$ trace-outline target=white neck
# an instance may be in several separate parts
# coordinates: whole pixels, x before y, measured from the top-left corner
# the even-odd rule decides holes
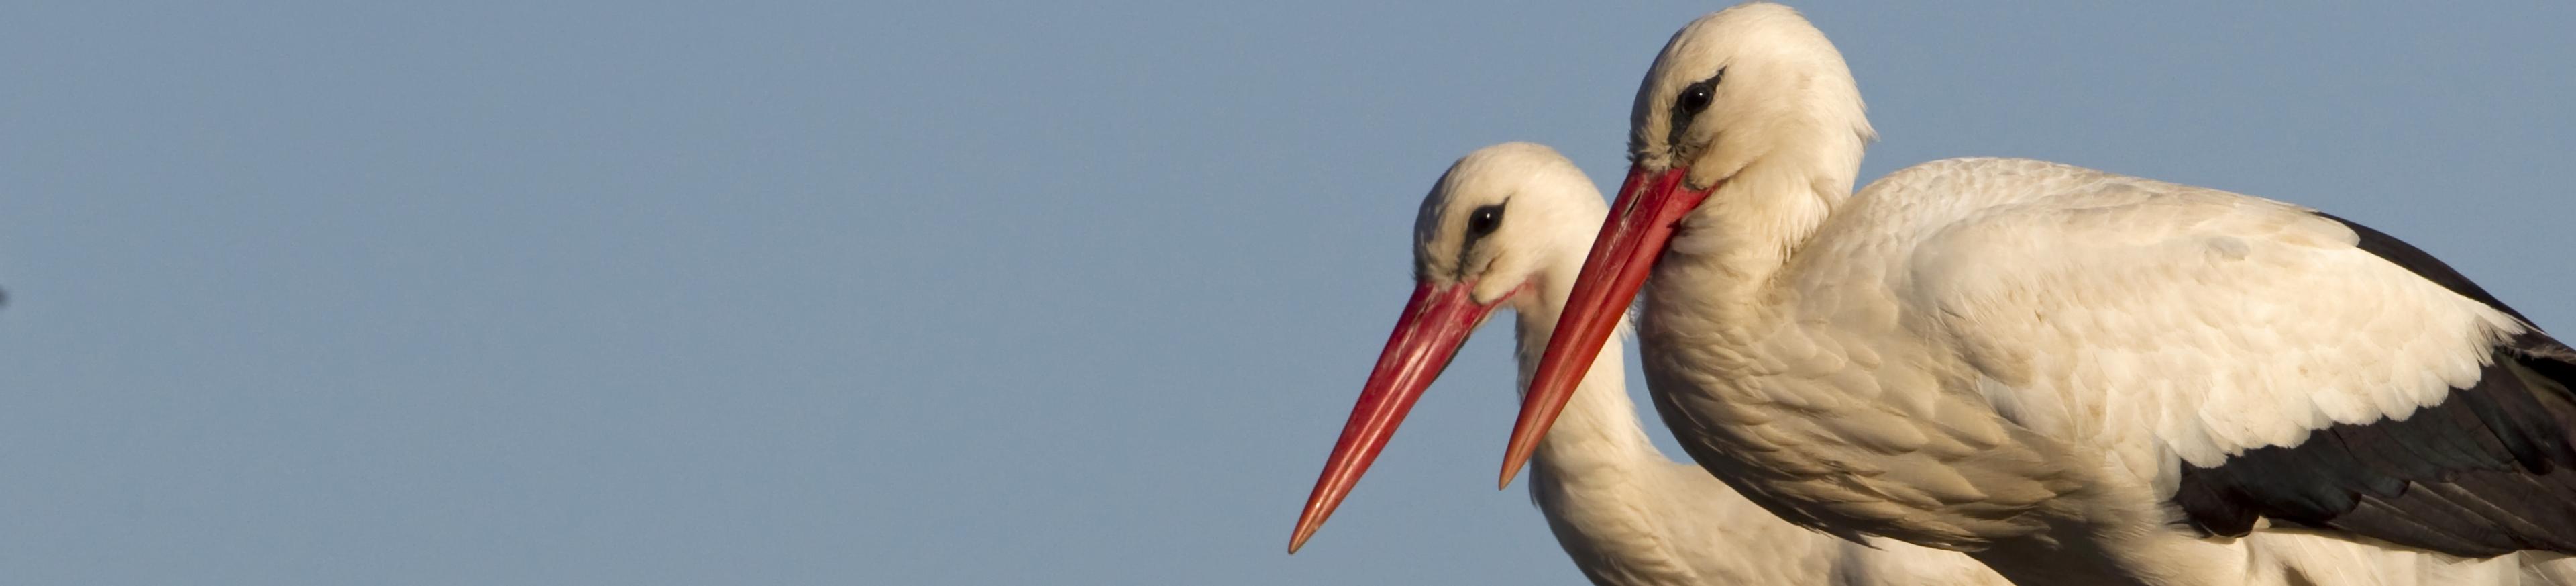
[[[1756,332],[1768,319],[1765,293],[1810,240],[1850,198],[1868,135],[1850,131],[1824,130],[1784,142],[1784,147],[1751,159],[1733,160],[1718,156],[1702,160],[1692,168],[1691,184],[1717,184],[1716,190],[1686,218],[1645,287],[1645,302],[1650,316],[1664,309],[1681,309],[1728,325],[1727,332]]]
[[[1715,191],[1684,220],[1684,228],[1667,247],[1670,252],[1697,257],[1714,257],[1722,269],[1756,281],[1776,272],[1850,196],[1868,139],[1865,122],[1858,131],[1846,125],[1817,122],[1795,126],[1808,130],[1786,135],[1773,148],[1728,150],[1699,158],[1691,167],[1688,183],[1697,186],[1716,185]]]
[[[1624,344],[1614,335],[1579,383],[1557,420],[1538,445],[1532,465],[1534,474],[1561,477],[1609,472],[1603,468],[1626,469],[1644,465],[1665,465],[1671,462],[1655,449],[1644,431],[1624,384]],[[1521,387],[1525,389],[1558,319],[1583,258],[1578,254],[1540,274],[1530,298],[1514,304]]]

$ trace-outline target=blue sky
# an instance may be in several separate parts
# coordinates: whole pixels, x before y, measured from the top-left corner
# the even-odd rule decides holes
[[[1507,333],[1496,325],[1469,345],[1342,511],[1299,556],[1281,553],[1295,514],[1407,290],[1408,229],[1419,197],[1448,162],[1482,144],[1523,139],[1555,145],[1603,182],[1619,177],[1624,120],[1636,80],[1667,35],[1717,2],[1497,10],[1463,3],[946,3],[166,4],[42,2],[0,12],[0,369],[0,582],[18,584],[1142,584],[1577,584],[1521,488],[1490,489],[1513,407]],[[1863,177],[1950,155],[2030,156],[2300,202],[2374,225],[2442,256],[2546,326],[2576,327],[2569,296],[2576,201],[2560,178],[2576,148],[2574,7],[2385,5],[2325,11],[2233,4],[2048,7],[1995,3],[1910,6],[1799,3],[1852,63],[1881,134]]]

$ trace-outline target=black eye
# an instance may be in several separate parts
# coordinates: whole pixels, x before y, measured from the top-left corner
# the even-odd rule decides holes
[[[1711,94],[1715,93],[1713,86],[1717,85],[1717,78],[1712,77],[1707,81],[1691,84],[1690,87],[1682,88],[1682,95],[1673,98],[1673,109],[1680,110],[1683,116],[1698,114],[1702,110],[1707,110]]]
[[[1693,115],[1705,110],[1710,104],[1712,100],[1712,91],[1708,86],[1695,84],[1687,88],[1677,97],[1676,106],[1677,110],[1685,115]]]
[[[1468,234],[1472,237],[1483,236],[1491,233],[1498,228],[1502,217],[1503,210],[1501,204],[1483,206],[1475,210],[1471,215],[1468,221]]]
[[[1686,87],[1676,98],[1675,107],[1684,117],[1694,115],[1703,111],[1710,105],[1713,99],[1713,89],[1723,77],[1725,71],[1722,67],[1718,72],[1711,77]]]
[[[1674,98],[1674,115],[1669,117],[1670,128],[1666,140],[1669,147],[1680,148],[1697,115],[1712,105],[1714,89],[1725,73],[1725,68],[1721,68],[1708,78],[1684,87]]]

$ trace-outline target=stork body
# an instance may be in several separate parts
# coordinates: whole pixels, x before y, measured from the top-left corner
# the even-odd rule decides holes
[[[2576,450],[2569,447],[2576,354],[2431,256],[2368,228],[2292,204],[2038,161],[1969,158],[1915,165],[1852,192],[1863,146],[1874,138],[1848,70],[1830,42],[1789,8],[1751,3],[1702,18],[1677,34],[1651,68],[1632,113],[1631,172],[1538,366],[1504,471],[1507,481],[1620,311],[1642,292],[1639,341],[1655,404],[1694,461],[1788,521],[1849,537],[1881,536],[1966,552],[2022,584],[2460,583],[2510,579],[2517,551],[2576,553]]]
[[[1612,340],[1603,347],[1604,360],[1587,370],[1559,422],[1538,446],[1530,486],[1533,499],[1568,555],[1591,581],[1604,586],[1781,585],[1892,586],[2004,585],[2004,579],[1964,555],[1880,539],[1852,542],[1784,522],[1697,467],[1668,460],[1649,442],[1624,387],[1619,341]],[[1605,206],[1598,192],[1576,166],[1545,146],[1507,142],[1479,150],[1456,163],[1427,196],[1417,227],[1416,262],[1421,291],[1380,364],[1424,364],[1432,368],[1419,378],[1374,378],[1352,420],[1365,425],[1383,407],[1408,407],[1487,312],[1506,307],[1513,309],[1524,381],[1545,346]],[[1302,542],[1340,496],[1321,497],[1342,471],[1354,482],[1362,470],[1342,468],[1381,445],[1344,443],[1336,451],[1297,535]],[[1386,437],[1360,426],[1362,437]]]
[[[1797,264],[1776,266],[1771,287],[1735,290],[1741,266],[1691,270],[1692,253],[1673,253],[1646,287],[1640,339],[1660,409],[1696,462],[1778,497],[1767,505],[1812,526],[1966,550],[2039,583],[2092,583],[2109,576],[2172,584],[2267,583],[2265,571],[2295,562],[2265,562],[2212,537],[2245,536],[2254,526],[2243,514],[2292,514],[2293,499],[2371,489],[2352,476],[2403,472],[2371,458],[2411,458],[2450,432],[2366,428],[2424,408],[2435,424],[2474,426],[2478,399],[2444,400],[2454,383],[2472,391],[2500,343],[2529,331],[2502,311],[2488,308],[2362,250],[2353,228],[2305,209],[2228,194],[2031,161],[1959,159],[1916,167],[1881,179],[1817,232]],[[2501,520],[2419,499],[2364,503],[2359,491],[2317,524],[2343,537],[2458,546],[2454,554],[2485,557],[2517,551],[2504,526],[2528,513],[2497,511]],[[2431,572],[2421,584],[2494,583],[2502,568],[2426,558],[2405,563]],[[2342,573],[2374,585],[2397,575],[2365,552],[2349,564],[2310,564],[2305,581]],[[2362,339],[2389,343],[2280,367],[2327,380],[2310,382],[2267,370],[2271,359],[2309,357]],[[2201,288],[2230,278],[2265,279],[2279,297],[2255,300]],[[2323,292],[2375,291],[2431,304],[2431,309],[2391,310],[2386,299],[2352,300]],[[2516,499],[2511,510],[2549,514],[2569,503],[2507,492],[2479,498]],[[2332,530],[2335,516],[2411,530],[2377,535]],[[2515,464],[2501,449],[2462,465],[2456,474]],[[2302,268],[2317,265],[2350,267],[2350,279],[2332,281]],[[2018,183],[2013,189],[1971,188],[1961,183],[2001,178]],[[2321,455],[2286,452],[2319,433]],[[2429,329],[2407,311],[2425,311],[2451,327]],[[2342,325],[2305,321],[2312,312],[2349,318]],[[2511,412],[2546,414],[2526,395]],[[1996,202],[1957,198],[1962,193],[2001,195]],[[2411,487],[2419,498],[2454,487]],[[2069,220],[2082,222],[2086,235],[2065,234]],[[2375,391],[2339,398],[2322,389]],[[2544,537],[2573,528],[2532,526]],[[2531,487],[2567,486],[2543,477]]]

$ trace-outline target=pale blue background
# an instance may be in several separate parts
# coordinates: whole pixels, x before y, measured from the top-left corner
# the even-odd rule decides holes
[[[1417,199],[1448,162],[1477,146],[1516,138],[1558,145],[1600,180],[1616,181],[1629,96],[1652,54],[1676,27],[1721,3],[1499,10],[1466,3],[789,3],[188,3],[41,2],[0,7],[0,381],[0,584],[1565,584],[1579,582],[1521,492],[1490,489],[1512,408],[1504,327],[1474,341],[1350,502],[1303,555],[1281,553],[1293,518],[1409,285],[1405,244]],[[2576,329],[2575,198],[2562,179],[2576,149],[2574,9],[2565,4],[2447,8],[2415,3],[2333,10],[2226,4],[2068,8],[1994,3],[1943,7],[1805,6],[1850,57],[1883,135],[1863,176],[1946,155],[2027,155],[2298,201],[2371,223],[2443,256],[2545,324]]]

